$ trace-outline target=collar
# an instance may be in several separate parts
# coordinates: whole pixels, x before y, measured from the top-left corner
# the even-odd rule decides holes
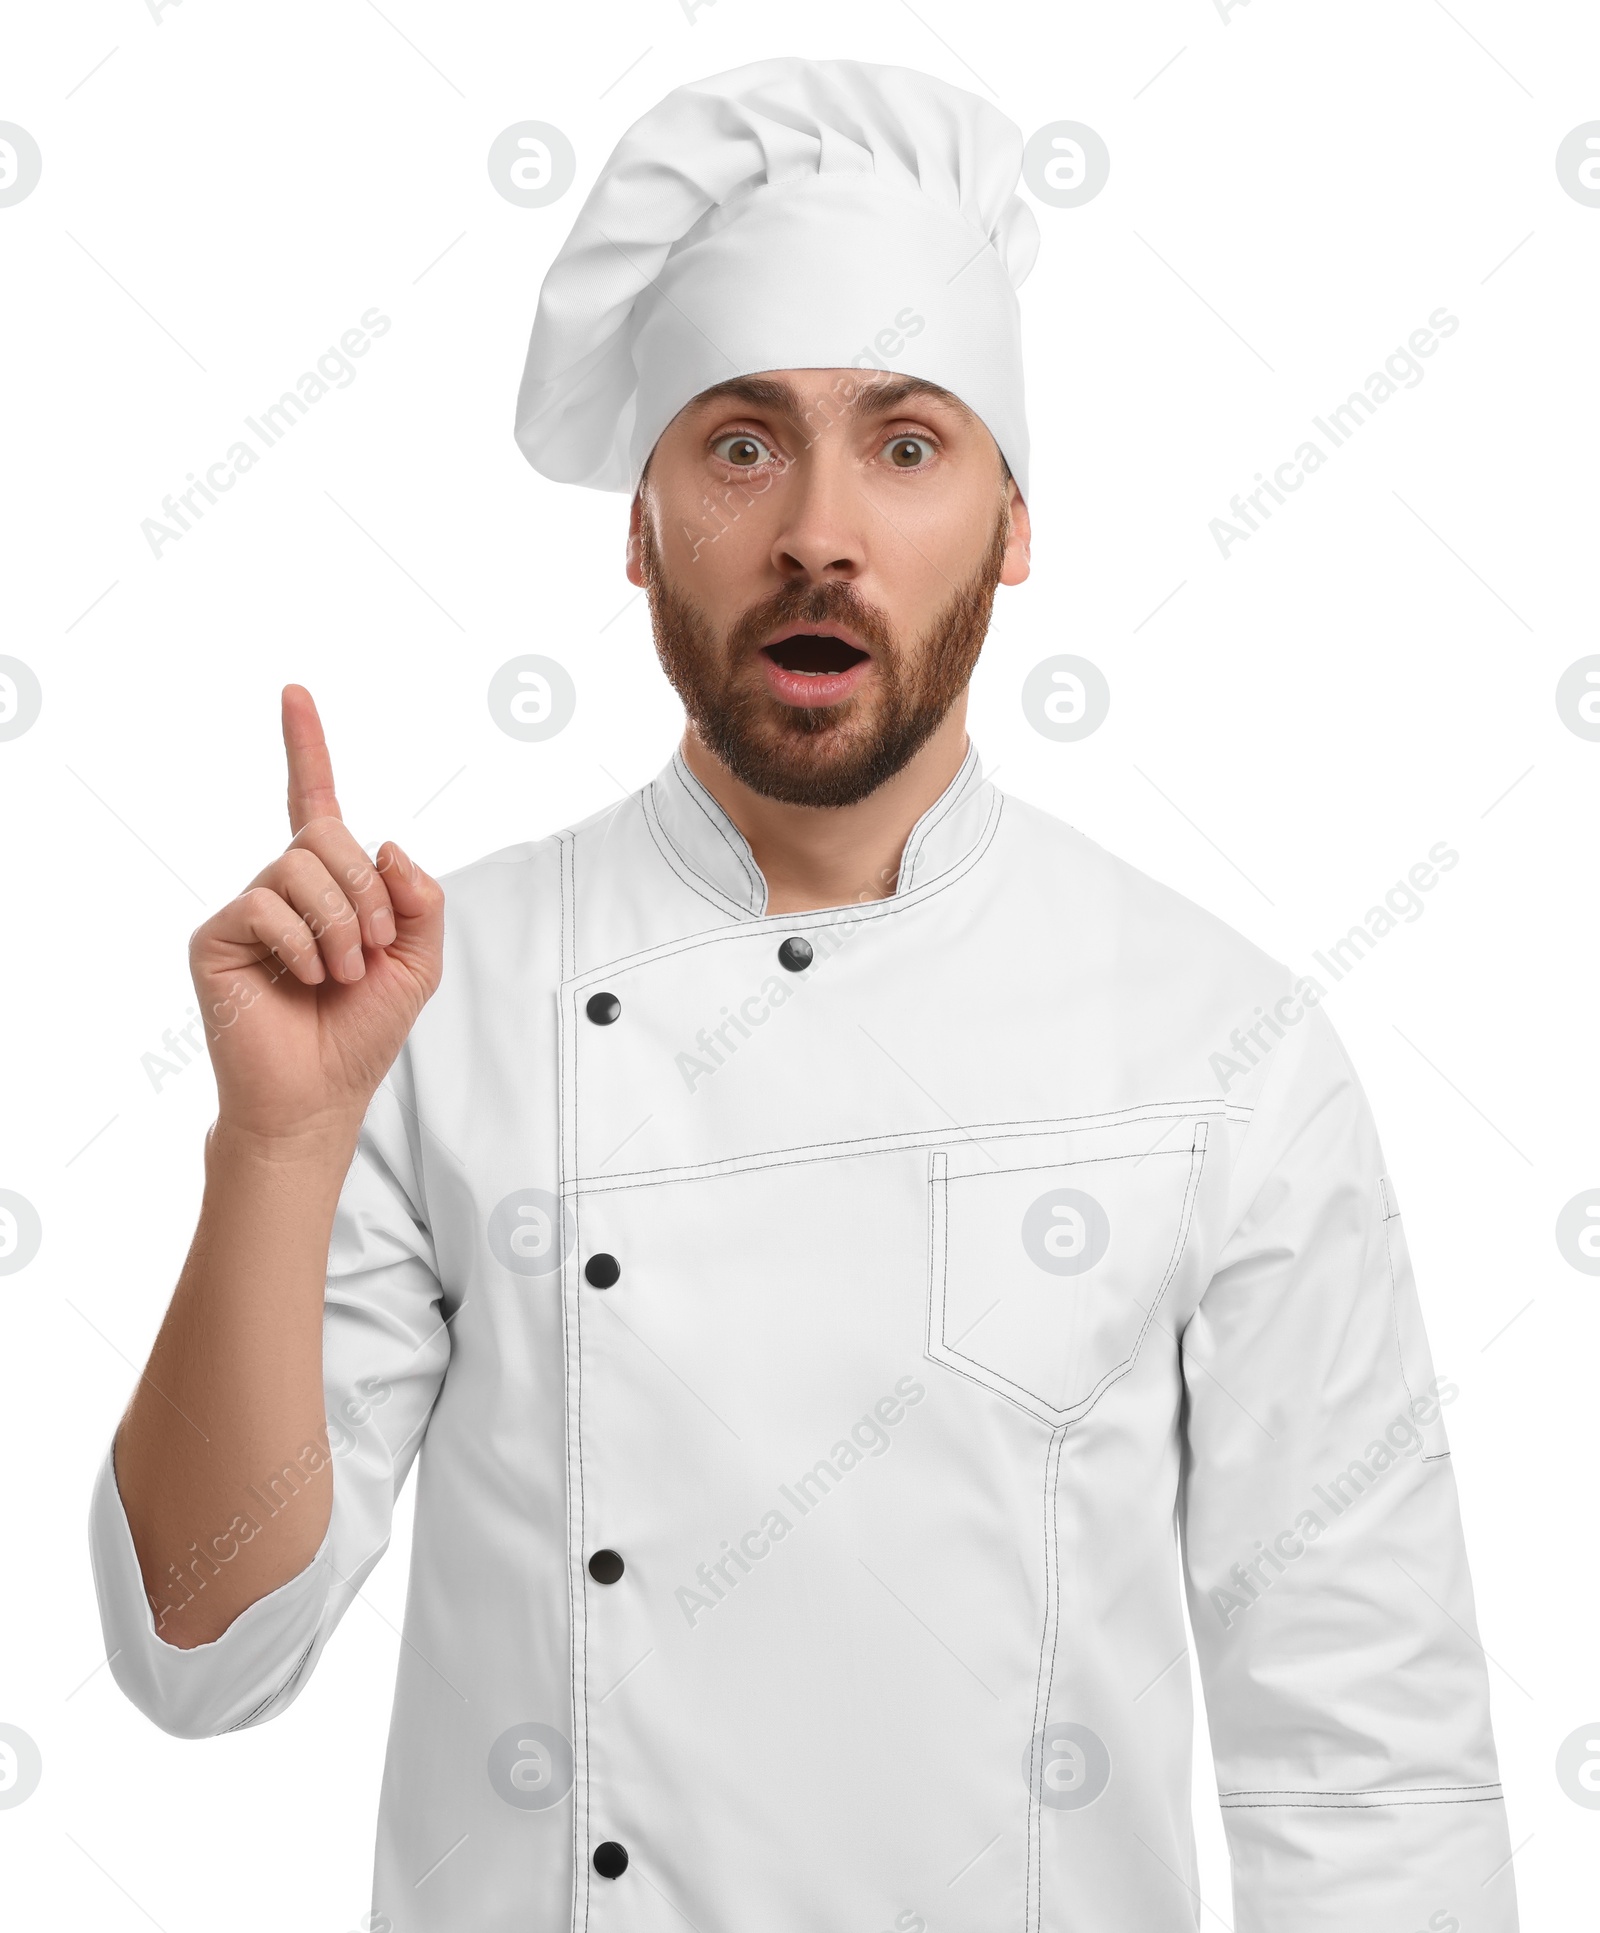
[[[742,832],[685,763],[680,746],[666,766],[638,795],[664,857],[686,881],[716,904],[742,918],[765,917],[768,885]],[[989,833],[1000,799],[995,786],[983,776],[977,750],[969,737],[963,762],[943,792],[915,822],[904,847],[892,901],[921,890],[972,856]]]

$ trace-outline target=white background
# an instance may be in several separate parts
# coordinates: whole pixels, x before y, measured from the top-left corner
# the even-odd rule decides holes
[[[1593,617],[1596,255],[1600,218],[1557,182],[1558,141],[1600,114],[1600,21],[1592,10],[1459,0],[1252,0],[1223,19],[1214,0],[1075,10],[853,0],[848,6],[627,0],[598,9],[288,0],[274,8],[88,0],[11,12],[0,42],[0,111],[41,146],[41,185],[1,215],[6,651],[30,663],[45,689],[39,723],[0,749],[5,931],[0,1179],[42,1214],[38,1259],[0,1282],[0,1418],[8,1579],[0,1598],[0,1717],[40,1743],[43,1783],[0,1821],[5,1916],[27,1926],[348,1933],[362,1922],[406,1562],[401,1533],[304,1696],[273,1724],[202,1744],[167,1739],[124,1702],[104,1666],[83,1530],[92,1476],[163,1309],[192,1227],[213,1090],[203,1061],[154,1086],[141,1060],[189,1018],[186,935],[286,842],[277,691],[303,680],[322,705],[347,818],[370,847],[393,834],[436,873],[585,816],[661,767],[680,722],[622,564],[626,499],[547,484],[513,446],[511,412],[540,277],[615,137],[674,83],[772,54],[846,55],[921,67],[997,100],[1025,131],[1070,118],[1098,129],[1113,156],[1105,192],[1077,210],[1038,205],[1044,248],[1024,294],[1033,443],[1033,578],[1002,592],[973,693],[972,736],[1002,787],[1057,813],[1304,970],[1441,839],[1461,861],[1328,999],[1372,1098],[1405,1211],[1437,1367],[1461,1389],[1449,1414],[1527,1927],[1589,1922],[1600,1816],[1564,1795],[1553,1770],[1560,1742],[1600,1719],[1592,1426],[1600,1285],[1557,1252],[1557,1211],[1600,1180],[1594,1109],[1595,810],[1600,748],[1563,727],[1553,695],[1561,671],[1599,646]],[[1443,304],[1460,329],[1267,525],[1223,560],[1207,526]],[[393,320],[385,339],[189,533],[154,558],[139,528],[374,304]],[[577,717],[558,739],[525,745],[496,728],[484,699],[494,669],[530,649],[560,658],[578,685]],[[1021,713],[1025,672],[1062,650],[1092,658],[1112,686],[1110,719],[1082,744],[1051,743]],[[502,200],[485,169],[493,136],[525,118],[563,127],[579,155],[575,189],[541,211]],[[1233,1917],[1203,1740],[1196,1790],[1209,1928]],[[1463,1873],[1454,1910],[1471,1933],[1482,1875]]]

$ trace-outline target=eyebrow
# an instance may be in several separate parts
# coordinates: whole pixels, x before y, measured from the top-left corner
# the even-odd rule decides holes
[[[840,413],[851,418],[892,413],[907,401],[923,397],[933,398],[953,408],[962,418],[973,419],[974,414],[960,398],[936,383],[912,376],[896,376],[884,381],[862,381],[853,397],[840,405]],[[742,401],[753,407],[783,413],[799,421],[820,398],[806,400],[792,383],[765,376],[752,375],[732,378],[708,388],[694,399],[697,410],[719,402]]]

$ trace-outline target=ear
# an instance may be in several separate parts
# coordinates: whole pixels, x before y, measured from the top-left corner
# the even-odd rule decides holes
[[[1014,585],[1024,582],[1030,574],[1031,524],[1027,507],[1015,482],[1013,478],[1007,482],[1007,500],[1011,518],[1010,529],[1000,579],[1001,584]]]
[[[635,586],[642,588],[644,584],[641,560],[640,533],[642,513],[642,483],[640,489],[636,491],[631,504],[625,555],[625,570],[628,581]]]

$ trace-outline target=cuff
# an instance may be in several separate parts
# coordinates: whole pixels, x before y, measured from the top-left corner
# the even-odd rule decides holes
[[[186,1650],[168,1643],[157,1633],[108,1448],[95,1484],[89,1522],[91,1558],[104,1638],[113,1677],[130,1700],[161,1729],[177,1737],[204,1737],[253,1724],[283,1709],[301,1683],[319,1633],[329,1588],[329,1534],[302,1572],[242,1611],[216,1640]]]

